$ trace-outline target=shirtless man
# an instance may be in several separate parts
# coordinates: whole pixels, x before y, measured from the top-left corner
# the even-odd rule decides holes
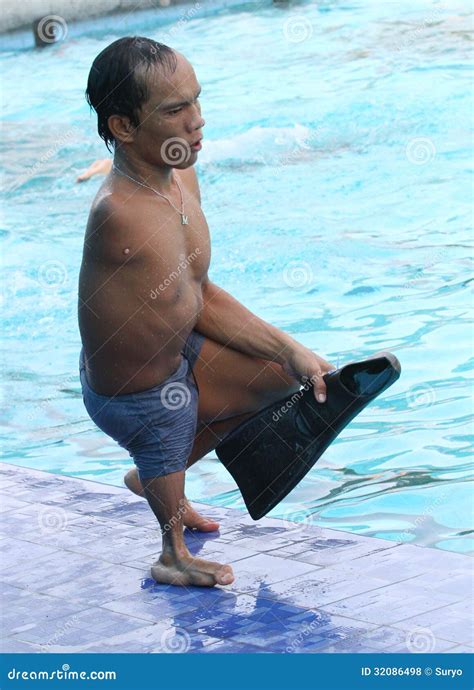
[[[79,320],[82,342],[80,369],[84,403],[93,421],[131,454],[137,469],[128,473],[126,483],[134,492],[144,494],[162,529],[163,551],[150,572],[157,582],[207,586],[232,584],[234,577],[230,566],[191,557],[183,538],[183,525],[206,529],[206,520],[193,511],[184,496],[185,470],[213,449],[238,424],[269,404],[299,390],[301,381],[312,379],[315,397],[325,396],[323,374],[335,367],[282,331],[260,319],[209,279],[210,233],[200,205],[200,193],[194,168],[205,124],[198,101],[201,88],[192,67],[185,57],[168,47],[145,38],[122,38],[108,46],[94,61],[89,77],[87,96],[98,117],[98,133],[114,151],[114,166],[94,198],[87,227],[79,283]]]

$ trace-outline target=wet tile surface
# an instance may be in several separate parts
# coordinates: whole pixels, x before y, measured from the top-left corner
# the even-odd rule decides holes
[[[184,533],[188,547],[193,556],[232,564],[236,578],[231,587],[202,588],[159,585],[150,578],[150,566],[160,553],[161,541],[157,524],[145,501],[120,488],[0,463],[0,601],[2,612],[0,652],[258,653],[417,652],[473,651],[472,562],[468,556],[267,518],[255,523],[247,514],[227,508],[197,505],[206,515],[220,521],[220,531],[210,534]]]

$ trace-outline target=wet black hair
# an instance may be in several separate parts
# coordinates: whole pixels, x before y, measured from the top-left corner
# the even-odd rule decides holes
[[[139,125],[137,113],[142,104],[148,100],[149,92],[144,74],[151,68],[157,66],[166,68],[173,74],[177,65],[177,57],[172,48],[145,37],[124,37],[113,42],[95,58],[89,74],[86,92],[86,100],[98,115],[98,134],[104,140],[110,152],[114,143],[114,138],[108,126],[108,118],[112,115],[120,115],[127,116],[135,127]],[[139,68],[145,68],[144,73]]]

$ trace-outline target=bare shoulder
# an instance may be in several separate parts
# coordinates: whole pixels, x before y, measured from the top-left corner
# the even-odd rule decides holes
[[[126,203],[119,195],[108,193],[101,194],[99,193],[93,203],[89,216],[85,241],[89,254],[98,261],[115,264],[122,264],[126,261],[136,260],[139,255],[133,249],[131,239],[134,238],[134,246],[141,233],[141,214],[136,213],[135,205]]]
[[[195,196],[201,205],[201,198],[199,184],[197,174],[194,166],[191,166],[183,170],[174,169],[179,175],[180,180],[183,182],[188,192]]]

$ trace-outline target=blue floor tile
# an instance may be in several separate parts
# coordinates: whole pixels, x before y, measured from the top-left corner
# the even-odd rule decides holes
[[[0,484],[6,497],[0,517],[0,593],[4,613],[3,651],[122,653],[276,653],[281,654],[390,652],[414,653],[423,634],[435,652],[471,650],[470,561],[466,556],[351,534],[312,525],[296,525],[270,517],[255,523],[245,512],[196,504],[197,510],[221,522],[220,531],[206,534],[185,530],[186,543],[194,556],[232,564],[236,579],[231,587],[200,588],[159,585],[150,578],[150,567],[161,549],[157,523],[146,502],[121,488],[0,464]],[[34,560],[34,570],[24,565]]]

